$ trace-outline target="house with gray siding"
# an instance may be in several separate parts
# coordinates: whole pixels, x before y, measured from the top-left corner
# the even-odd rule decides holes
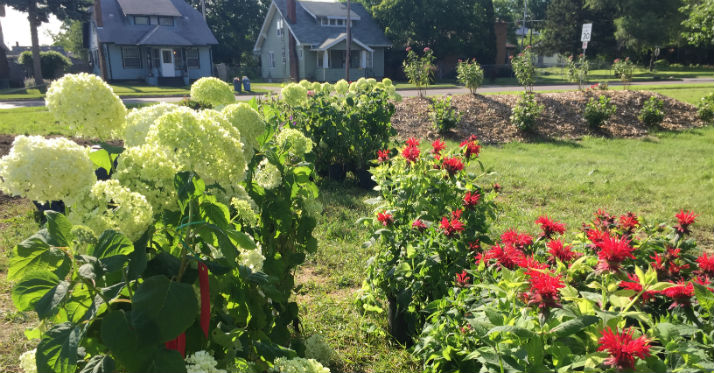
[[[143,80],[152,85],[186,85],[199,78],[212,75],[212,61],[211,46],[218,44],[201,13],[182,0],[95,0],[89,27],[89,44],[90,64],[94,73],[109,81],[134,80]]]
[[[254,53],[260,57],[262,78],[278,81],[307,79],[317,81],[336,81],[345,78],[347,42],[346,26],[348,21],[346,3],[338,2],[285,0],[272,0],[254,48]],[[361,77],[383,78],[384,74],[384,51],[392,46],[380,28],[361,4],[352,2],[350,15],[351,29],[350,60],[350,79],[355,80]]]

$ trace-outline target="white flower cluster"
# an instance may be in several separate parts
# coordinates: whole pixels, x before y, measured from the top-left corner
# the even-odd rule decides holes
[[[300,131],[295,129],[285,128],[276,136],[276,143],[278,147],[289,151],[292,155],[300,157],[312,151],[313,142]]]
[[[142,194],[151,205],[154,211],[169,210],[174,210],[178,209],[176,189],[173,182],[175,174],[180,171],[180,166],[169,157],[166,149],[148,144],[127,148],[119,157],[116,171],[113,176],[123,185],[135,192]]]
[[[118,180],[113,179],[105,181],[97,181],[89,191],[85,190],[82,197],[72,207],[68,217],[73,224],[87,225],[99,236],[104,230],[112,229],[120,231],[132,241],[136,241],[145,232],[149,225],[153,223],[153,215],[152,208],[143,195],[133,192],[127,188],[120,185]]]
[[[225,118],[221,113],[211,110],[196,112],[188,108],[181,108],[165,114],[158,119],[150,129],[146,139],[147,144],[166,149],[167,155],[185,171],[192,170],[198,172],[207,185],[218,184],[227,189],[235,189],[244,177],[246,164],[239,132]]]
[[[250,225],[255,225],[258,221],[258,217],[250,201],[243,199],[236,198],[232,198],[230,203],[232,207],[236,210],[237,217],[245,224]]]
[[[305,340],[305,348],[306,346],[305,355],[307,358],[314,359],[318,361],[324,365],[329,365],[333,359],[335,355],[334,350],[329,346],[324,338],[319,334],[314,334]]]
[[[262,271],[265,258],[262,253],[262,248],[259,246],[254,249],[250,250],[240,250],[239,261],[240,264],[249,268],[253,271],[258,272]]]
[[[281,89],[281,95],[283,99],[288,105],[293,106],[298,106],[304,104],[307,100],[307,90],[304,86],[299,84],[292,83]]]
[[[346,94],[348,92],[349,88],[349,84],[346,80],[342,79],[335,83],[334,87],[337,94],[342,95]]]
[[[226,369],[220,369],[216,368],[217,362],[209,352],[201,350],[196,352],[192,355],[188,356],[185,360],[187,373],[226,373]]]
[[[200,103],[210,105],[214,107],[230,104],[235,102],[235,98],[232,87],[227,83],[215,77],[204,77],[199,79],[191,85],[190,95],[191,99]]]
[[[264,133],[266,126],[259,113],[246,103],[227,105],[221,112],[231,124],[240,132],[241,138],[246,154],[246,159],[252,158],[253,152],[258,146],[257,138]]]
[[[330,373],[329,369],[325,367],[317,361],[313,359],[298,358],[288,359],[280,356],[279,358],[275,359],[273,369],[272,367],[272,372],[281,373]]]
[[[46,106],[60,124],[68,126],[82,136],[93,138],[108,139],[122,134],[125,121],[126,109],[121,100],[113,91],[111,87],[99,77],[93,74],[82,73],[78,74],[68,74],[52,83],[46,94]]]
[[[261,161],[258,166],[255,173],[254,180],[258,185],[267,190],[271,190],[280,185],[282,180],[282,176],[280,170],[276,166],[269,162],[267,158]]]
[[[91,187],[96,181],[93,164],[89,157],[89,149],[79,145],[65,138],[58,138],[46,139],[40,136],[17,136],[8,155],[0,159],[0,190],[9,195],[18,195],[33,200],[41,201],[62,200],[70,203],[78,197],[83,189]]]
[[[37,373],[36,356],[36,349],[32,349],[34,350],[27,351],[20,355],[19,359],[20,361],[20,367],[23,373]]]
[[[126,121],[126,125],[124,133],[124,145],[127,147],[139,146],[145,143],[146,136],[149,130],[155,121],[164,114],[171,111],[176,110],[179,106],[167,103],[160,103],[158,104],[131,110],[127,116]]]

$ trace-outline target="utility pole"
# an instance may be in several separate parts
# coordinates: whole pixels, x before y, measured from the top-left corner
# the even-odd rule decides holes
[[[351,1],[347,0],[347,10],[346,33],[346,60],[345,77],[348,82],[350,81],[350,63],[351,41]]]
[[[201,0],[202,15],[203,15],[204,20],[206,20],[206,9],[205,0]]]

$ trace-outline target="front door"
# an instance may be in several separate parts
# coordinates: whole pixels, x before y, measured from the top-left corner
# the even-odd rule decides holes
[[[174,77],[175,75],[174,58],[172,49],[161,49],[161,69],[163,77]]]

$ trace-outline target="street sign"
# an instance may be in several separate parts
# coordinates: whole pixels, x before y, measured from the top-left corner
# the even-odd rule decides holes
[[[589,42],[591,38],[592,30],[592,23],[585,23],[587,24],[583,24],[582,28],[581,39],[582,42]]]
[[[588,45],[588,42],[586,41],[582,43],[582,48],[583,50],[587,49]]]

